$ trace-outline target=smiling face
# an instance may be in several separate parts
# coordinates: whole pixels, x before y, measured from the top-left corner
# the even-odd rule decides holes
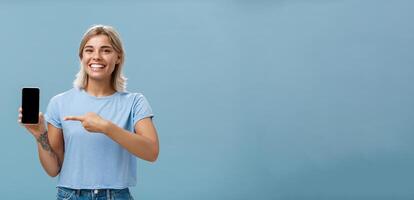
[[[111,81],[111,75],[115,68],[115,65],[120,63],[120,57],[118,53],[113,48],[109,38],[105,35],[95,35],[90,38],[86,43],[82,51],[81,62],[88,76],[88,79],[91,79],[101,81]]]

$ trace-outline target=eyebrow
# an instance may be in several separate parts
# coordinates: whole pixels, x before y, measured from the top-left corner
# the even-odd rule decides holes
[[[114,48],[112,46],[104,45],[104,46],[99,47],[101,48]],[[88,45],[83,48],[93,48],[93,46],[89,45]]]

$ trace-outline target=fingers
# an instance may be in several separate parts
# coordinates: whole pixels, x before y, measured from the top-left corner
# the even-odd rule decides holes
[[[84,119],[84,117],[82,116],[68,116],[64,117],[64,119],[65,121],[70,120],[81,121],[81,123]]]
[[[18,112],[19,112],[18,117],[18,121],[17,119],[18,123],[20,123],[21,125],[22,113],[22,107],[19,107]]]
[[[18,117],[18,118],[17,122],[21,124],[22,125],[29,126],[38,125],[36,124],[23,124],[22,121],[23,114],[22,113],[22,107],[19,107],[18,112],[19,112]],[[44,121],[44,117],[42,112],[39,112],[39,122],[38,124],[42,123]]]

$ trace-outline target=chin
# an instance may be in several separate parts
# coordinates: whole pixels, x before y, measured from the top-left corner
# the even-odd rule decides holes
[[[99,74],[87,73],[88,74],[88,78],[95,80],[100,81],[104,80],[109,79],[111,78],[109,74],[109,76],[101,74],[97,75]]]

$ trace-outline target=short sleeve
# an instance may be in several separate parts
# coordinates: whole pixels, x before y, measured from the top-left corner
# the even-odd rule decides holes
[[[151,108],[146,98],[141,94],[137,94],[134,99],[133,106],[133,121],[134,127],[138,121],[145,118],[151,117],[152,118],[154,116]]]
[[[59,112],[58,103],[56,97],[55,97],[50,100],[48,105],[47,108],[45,115],[45,120],[49,123],[50,123],[57,128],[61,129],[62,127],[61,120],[59,116]]]

